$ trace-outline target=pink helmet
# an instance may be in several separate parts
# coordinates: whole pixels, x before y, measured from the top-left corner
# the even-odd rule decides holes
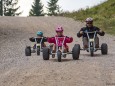
[[[63,32],[63,27],[59,26],[61,27],[57,27],[56,29],[56,32]]]

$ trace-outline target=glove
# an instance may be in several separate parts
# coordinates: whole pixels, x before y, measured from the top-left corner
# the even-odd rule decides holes
[[[82,35],[83,35],[83,31],[78,32]]]
[[[103,33],[103,31],[101,30],[98,32]]]
[[[30,41],[35,38],[33,37],[29,38]]]
[[[67,35],[66,38],[69,38]]]

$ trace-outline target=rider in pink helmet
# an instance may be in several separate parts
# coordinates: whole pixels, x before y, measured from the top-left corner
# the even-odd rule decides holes
[[[51,43],[53,43],[53,52],[56,52],[56,42],[55,38],[58,37],[66,37],[65,41],[63,47],[64,45],[64,52],[68,52],[69,50],[69,46],[68,48],[67,43],[71,43],[73,40],[73,38],[71,37],[64,36],[63,33],[64,29],[63,31],[63,27],[60,26],[55,29],[55,30],[57,34],[55,37],[48,38],[48,42]],[[60,42],[61,42],[61,40],[57,40]]]
[[[63,37],[63,30],[64,32],[63,27],[60,26],[55,29],[55,30],[57,34],[56,36],[59,37]]]

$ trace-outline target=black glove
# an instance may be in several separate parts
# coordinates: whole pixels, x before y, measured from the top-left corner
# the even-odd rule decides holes
[[[69,38],[67,35],[66,38]]]
[[[35,38],[33,37],[29,38],[29,40],[31,41]]]

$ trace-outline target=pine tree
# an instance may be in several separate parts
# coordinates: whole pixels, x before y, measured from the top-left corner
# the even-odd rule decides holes
[[[58,0],[50,0],[48,3],[48,8],[47,6],[48,11],[48,15],[52,15],[56,16],[59,12],[60,7],[58,6],[60,5],[57,5]]]
[[[3,16],[3,0],[0,0],[0,16]]]
[[[17,7],[15,6],[18,4],[18,0],[4,0],[4,16],[17,16],[21,14],[22,12],[17,13],[17,12],[20,7],[21,6]]]
[[[43,6],[41,2],[39,1],[41,0],[35,0],[33,3],[32,8],[29,13],[30,16],[44,16],[43,10]]]

